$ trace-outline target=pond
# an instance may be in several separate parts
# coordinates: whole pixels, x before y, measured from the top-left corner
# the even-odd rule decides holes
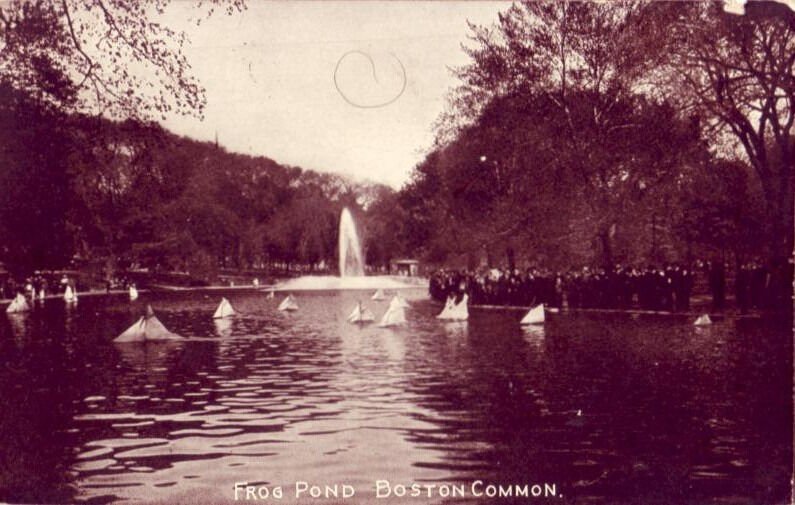
[[[543,328],[521,328],[521,312],[472,309],[468,323],[443,323],[434,317],[441,307],[429,301],[423,289],[405,290],[410,306],[405,327],[353,326],[344,320],[359,298],[379,317],[390,302],[369,301],[369,293],[353,291],[299,293],[296,313],[277,312],[278,301],[252,290],[143,293],[135,303],[122,296],[83,297],[75,308],[53,299],[26,315],[0,317],[0,500],[14,502],[106,502],[123,501],[217,503],[236,501],[246,501],[246,483],[261,503],[335,502],[358,502],[413,503],[488,503],[487,489],[508,494],[500,503],[729,503],[770,504],[783,502],[788,495],[792,461],[792,337],[787,325],[758,319],[728,319],[697,329],[688,317],[573,313],[550,314]],[[188,339],[172,343],[116,344],[111,341],[143,313],[148,302],[166,327]],[[214,321],[211,316],[223,295],[242,313],[231,320]]]

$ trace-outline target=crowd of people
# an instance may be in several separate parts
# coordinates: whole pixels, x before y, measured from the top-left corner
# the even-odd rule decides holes
[[[126,289],[136,284],[126,276],[116,276],[102,281],[96,280],[92,282],[86,281],[83,276],[79,282],[76,275],[72,272],[65,274],[49,272],[45,273],[38,272],[31,276],[19,279],[9,276],[5,278],[0,278],[0,299],[13,299],[18,293],[32,299],[34,294],[38,297],[63,294],[68,286],[74,291],[78,290],[82,291],[91,288],[95,290],[102,289],[103,284],[106,292],[116,289]]]
[[[2,282],[0,282],[0,299],[8,299],[12,298],[18,294],[22,294],[28,298],[43,297],[47,295],[63,293],[67,286],[69,286],[76,290],[76,280],[72,277],[65,275],[58,277],[36,273],[38,274],[19,280],[10,277]]]
[[[632,267],[617,265],[610,268],[597,268],[585,267],[558,273],[544,268],[513,269],[452,270],[446,269],[439,270],[430,275],[429,292],[434,299],[442,301],[451,296],[458,298],[467,293],[471,304],[486,305],[533,306],[539,304],[555,307],[618,309],[636,308],[650,310],[684,311],[690,309],[691,299],[697,282],[712,296],[712,310],[721,310],[726,306],[727,288],[727,268],[723,262],[700,261],[690,265],[668,264],[662,266]],[[741,310],[764,307],[770,279],[769,273],[760,263],[748,262],[737,268],[735,276],[735,297]]]
[[[736,272],[734,287],[734,293],[737,306],[743,312],[749,309],[759,309],[778,306],[788,303],[786,299],[788,294],[787,285],[792,279],[792,264],[780,267],[778,272],[772,272],[758,261],[751,261],[741,265]]]

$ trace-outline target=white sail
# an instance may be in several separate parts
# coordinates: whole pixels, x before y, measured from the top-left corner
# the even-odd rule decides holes
[[[463,321],[468,319],[468,295],[465,294],[462,299],[458,304],[453,305],[448,314],[448,319],[453,320]]]
[[[73,290],[71,286],[67,285],[67,286],[64,293],[64,300],[68,303],[76,302],[77,298],[76,291]]]
[[[390,300],[389,307],[392,308],[404,308],[402,303],[399,297],[395,296]]]
[[[145,320],[145,332],[146,340],[169,340],[183,338],[171,332],[160,322],[158,318],[153,315]]]
[[[273,299],[275,298],[275,294],[274,290],[271,290],[267,293],[269,294],[265,297],[268,299]]]
[[[182,337],[169,331],[155,315],[150,306],[147,306],[147,315],[140,318],[131,326],[113,341],[118,343],[181,339]]]
[[[446,301],[445,306],[441,312],[436,316],[439,319],[443,319],[445,320],[450,319],[450,314],[452,310],[455,306],[455,300],[453,296],[449,296]]]
[[[366,308],[362,307],[361,303],[357,303],[350,315],[348,316],[347,321],[352,323],[356,323],[369,322],[374,321],[374,315]]]
[[[39,298],[40,300],[44,300],[46,295],[45,290],[43,287],[39,292]]]
[[[700,316],[699,316],[694,323],[695,326],[706,326],[712,324],[711,318],[710,318],[708,314],[704,314]]]
[[[401,307],[390,307],[384,315],[380,321],[378,326],[383,327],[393,326],[405,323],[406,322],[405,315],[405,310]]]
[[[281,303],[278,307],[278,311],[294,311],[299,309],[298,305],[296,301],[292,295],[288,295]]]
[[[8,306],[6,310],[7,313],[17,313],[29,311],[30,307],[25,297],[20,292],[16,296]]]
[[[531,309],[523,318],[520,324],[524,325],[527,324],[543,324],[545,321],[545,315],[543,303]]]
[[[347,318],[348,323],[349,322],[354,322],[358,321],[359,318],[361,313],[361,304],[357,304]]]
[[[139,295],[137,288],[133,285],[132,284],[129,288],[129,297],[131,301],[133,301],[137,299]]]
[[[411,306],[410,305],[406,299],[407,298],[405,298],[399,294],[397,294],[396,297],[400,303],[400,305],[404,308],[408,308]]]
[[[389,307],[379,323],[379,327],[385,327],[398,325],[406,322],[405,315],[405,310],[401,305],[400,301],[394,298],[390,302]]]
[[[371,299],[375,301],[381,301],[386,299],[386,297],[382,289],[378,289],[372,296]]]
[[[218,307],[213,316],[214,319],[223,318],[234,316],[236,312],[233,308],[230,302],[224,297],[221,301]]]
[[[146,319],[142,316],[132,325],[114,340],[116,342],[128,342],[141,341],[145,340],[145,333]]]

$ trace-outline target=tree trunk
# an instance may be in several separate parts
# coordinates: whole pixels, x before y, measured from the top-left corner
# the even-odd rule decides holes
[[[515,268],[515,252],[513,248],[513,247],[508,246],[506,250],[506,254],[509,268],[512,272]]]
[[[599,236],[602,252],[602,260],[604,268],[609,268],[613,263],[613,254],[609,228],[604,230],[600,231]]]
[[[769,226],[768,255],[769,259],[778,261],[791,255],[793,248],[793,206],[792,183],[788,178],[780,178],[777,184],[767,185],[766,197],[766,216]]]
[[[770,294],[769,300],[774,307],[779,308],[789,304],[792,294],[792,279],[791,266],[789,262],[793,254],[793,241],[795,237],[795,215],[795,202],[793,196],[794,187],[789,167],[792,163],[788,160],[784,160],[791,164],[780,167],[781,172],[777,178],[763,182],[766,202],[766,219],[768,223],[767,260],[767,268],[771,275],[769,288]]]
[[[476,259],[476,255],[470,251],[470,252],[467,253],[467,268],[471,271],[477,270],[476,269],[478,265]]]

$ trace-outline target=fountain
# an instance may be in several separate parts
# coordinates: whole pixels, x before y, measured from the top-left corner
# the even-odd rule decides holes
[[[358,235],[353,217],[349,209],[344,208],[340,214],[339,235],[339,276],[304,276],[286,281],[275,288],[282,291],[365,289],[396,289],[417,287],[417,284],[409,284],[391,276],[365,276],[364,271],[364,263],[361,244]]]
[[[361,246],[353,219],[351,213],[347,208],[343,208],[340,218],[339,233],[339,267],[340,277],[359,277],[364,276],[364,263],[362,257]]]

